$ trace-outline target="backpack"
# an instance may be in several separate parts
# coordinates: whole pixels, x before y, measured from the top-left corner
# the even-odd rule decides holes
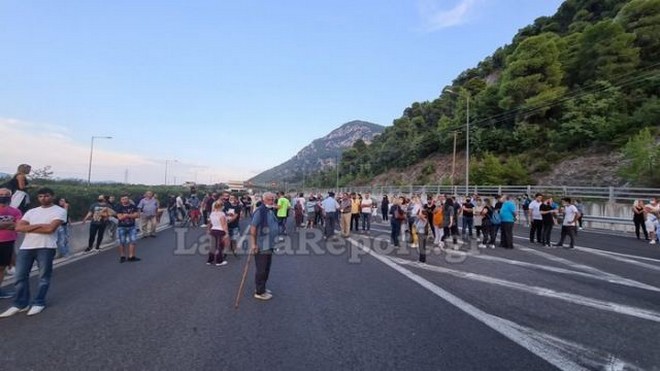
[[[491,223],[495,225],[500,225],[501,223],[501,221],[500,210],[496,209],[498,210],[493,210],[493,212],[491,218]]]
[[[438,227],[442,227],[442,226],[444,222],[444,213],[441,207],[438,208],[437,207],[433,214],[433,225],[437,226]]]

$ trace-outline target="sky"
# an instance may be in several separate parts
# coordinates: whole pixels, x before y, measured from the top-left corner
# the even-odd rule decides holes
[[[558,0],[343,0],[328,1],[204,0],[59,0],[5,0],[0,3],[0,137],[3,141],[0,172],[14,173],[18,164],[27,163],[38,169],[50,165],[55,177],[87,179],[91,146],[94,142],[91,180],[151,184],[245,180],[294,156],[305,145],[353,119],[389,126],[411,103],[432,100],[462,71],[473,66],[500,47],[510,42],[517,31],[539,17],[552,15],[562,2]]]

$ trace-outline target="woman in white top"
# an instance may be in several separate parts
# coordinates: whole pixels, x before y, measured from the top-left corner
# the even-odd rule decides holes
[[[223,204],[219,200],[213,203],[211,215],[209,216],[208,233],[213,237],[214,242],[208,256],[207,265],[215,264],[217,266],[222,266],[228,264],[225,259],[224,248],[229,241],[227,221],[227,217],[223,211]]]

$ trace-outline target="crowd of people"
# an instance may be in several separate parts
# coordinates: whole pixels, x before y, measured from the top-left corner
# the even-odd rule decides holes
[[[336,239],[337,228],[343,238],[349,238],[351,233],[370,234],[373,218],[378,216],[390,225],[390,242],[397,248],[404,242],[411,248],[419,250],[419,262],[426,262],[428,241],[437,249],[458,248],[467,241],[475,239],[479,248],[513,248],[513,229],[521,214],[529,228],[529,241],[547,247],[574,248],[577,234],[583,227],[584,207],[580,201],[565,196],[559,204],[550,196],[537,193],[533,197],[524,196],[520,200],[508,195],[486,197],[476,194],[459,197],[444,194],[421,196],[383,196],[379,202],[368,193],[350,192],[306,195],[302,193],[290,198],[283,192],[266,193],[254,199],[246,193],[240,197],[229,192],[209,192],[200,197],[193,186],[188,194],[170,195],[163,209],[154,192],[148,191],[136,200],[122,194],[117,203],[114,196],[99,195],[81,222],[89,222],[89,235],[86,253],[100,250],[106,230],[118,241],[119,263],[141,261],[136,255],[136,243],[140,230],[144,238],[155,238],[162,211],[167,209],[170,226],[204,227],[213,242],[206,261],[208,265],[225,266],[227,252],[237,255],[241,217],[249,220],[250,250],[256,265],[254,298],[267,301],[273,296],[267,285],[275,247],[288,233],[289,218],[293,214],[294,228],[321,228],[325,239]],[[0,290],[0,299],[13,298],[14,304],[0,315],[4,318],[26,311],[31,317],[44,310],[55,256],[66,257],[71,253],[68,244],[69,204],[65,198],[55,199],[53,190],[45,187],[36,191],[39,206],[29,209],[30,199],[27,193],[29,165],[22,164],[10,181],[0,188],[0,284],[6,272],[15,275],[15,291]],[[641,199],[635,202],[632,209],[637,239],[641,239],[640,230],[649,244],[656,244],[659,236],[660,205],[654,197],[646,205]],[[39,286],[34,298],[30,297],[29,274],[36,260],[39,270]],[[552,231],[557,224],[561,226],[559,242],[551,244]],[[25,236],[16,254],[14,249],[19,232]]]

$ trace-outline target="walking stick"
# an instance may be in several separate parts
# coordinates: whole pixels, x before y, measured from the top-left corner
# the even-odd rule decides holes
[[[243,272],[241,282],[237,294],[235,302],[235,309],[238,309],[241,296],[243,292],[244,285],[247,275],[249,267],[250,260],[253,254],[249,252]]]

